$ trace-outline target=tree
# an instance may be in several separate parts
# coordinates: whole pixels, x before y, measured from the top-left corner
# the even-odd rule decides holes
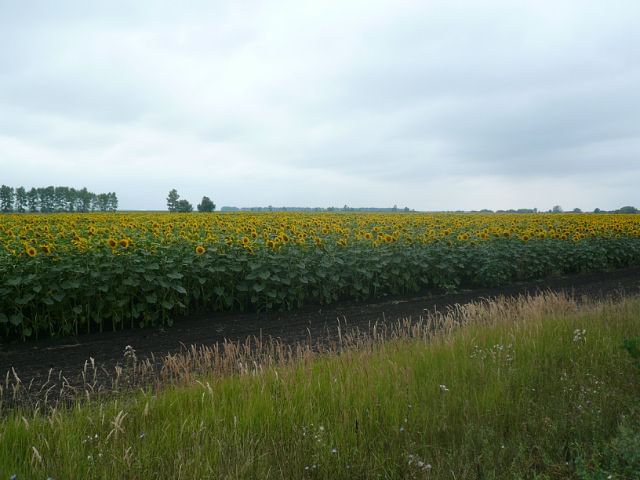
[[[109,195],[106,193],[101,193],[97,195],[97,202],[99,211],[103,212],[108,211],[109,207]]]
[[[184,199],[180,200],[178,200],[175,207],[175,212],[186,213],[192,212],[193,211],[193,207],[191,203]]]
[[[562,213],[563,211],[562,207],[559,205],[555,205],[554,207],[553,205],[552,212],[555,213]]]
[[[87,212],[91,209],[92,193],[88,191],[86,187],[84,187],[77,192],[78,198],[78,205],[77,210],[83,212]]]
[[[27,193],[24,187],[20,187],[16,188],[15,193],[15,211],[19,213],[23,213],[26,211],[27,201]]]
[[[54,188],[53,197],[53,211],[58,212],[62,212],[66,210],[66,200],[68,195],[69,187],[61,187],[59,186]]]
[[[582,213],[582,210],[581,209],[576,207],[576,208],[573,209],[573,213]]]
[[[7,213],[13,211],[14,193],[14,188],[3,184],[0,188],[0,211]]]
[[[65,198],[66,206],[65,208],[67,212],[72,212],[76,210],[77,204],[78,193],[75,188],[71,187],[66,190],[66,194]]]
[[[45,188],[39,188],[37,189],[40,205],[40,211],[44,213],[48,213],[54,211],[54,197],[55,189],[53,186],[49,186]]]
[[[633,214],[638,213],[638,209],[636,207],[632,206],[624,206],[622,207],[615,212],[618,213],[626,213]]]
[[[100,208],[100,204],[98,196],[99,195],[93,194],[91,198],[91,212],[94,212]]]
[[[117,210],[118,206],[118,200],[115,192],[110,192],[105,195],[107,196],[106,203],[106,210],[111,212],[115,212]]]
[[[176,189],[172,189],[169,193],[167,197],[167,205],[169,212],[173,212],[177,211],[177,206],[180,197]]]
[[[33,187],[28,191],[27,196],[27,201],[29,212],[33,213],[38,211],[39,206],[39,202],[38,191]]]
[[[200,212],[212,212],[215,210],[216,206],[210,198],[206,196],[203,196],[201,203],[197,205],[197,210]]]

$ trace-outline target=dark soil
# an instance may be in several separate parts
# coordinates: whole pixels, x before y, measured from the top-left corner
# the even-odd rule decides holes
[[[77,378],[85,361],[92,357],[99,366],[111,371],[117,363],[123,364],[124,349],[128,344],[134,348],[140,360],[153,354],[157,357],[178,351],[189,345],[211,345],[224,340],[243,340],[249,336],[267,338],[271,337],[289,343],[325,337],[335,330],[339,319],[351,327],[367,328],[375,322],[391,322],[409,317],[416,319],[427,310],[443,310],[448,306],[501,296],[516,296],[522,294],[534,294],[546,290],[567,292],[578,299],[583,297],[602,298],[625,294],[635,295],[640,293],[640,266],[609,272],[560,277],[494,289],[466,290],[443,294],[428,293],[404,297],[390,296],[363,303],[352,302],[320,307],[308,307],[297,312],[247,313],[220,313],[183,319],[170,328],[151,328],[102,333],[59,339],[50,339],[21,344],[0,344],[0,373],[3,377],[13,367],[24,385],[30,382],[42,383],[52,368],[57,378],[59,371],[69,379]]]

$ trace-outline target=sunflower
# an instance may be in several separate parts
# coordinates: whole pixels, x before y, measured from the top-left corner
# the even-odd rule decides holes
[[[120,246],[121,246],[124,248],[128,248],[130,244],[130,240],[126,238],[124,238],[119,241]]]
[[[114,248],[118,245],[118,243],[115,239],[111,238],[110,237],[107,241],[108,246],[113,249]]]
[[[52,250],[50,246],[45,244],[46,245],[42,245],[41,248],[42,252],[46,255],[48,255],[50,254]]]
[[[195,249],[196,254],[200,255],[206,252],[205,248],[202,245],[197,245]]]
[[[245,246],[249,245],[250,241],[251,240],[247,237],[245,236],[241,238],[241,243]]]
[[[367,240],[371,240],[372,238],[372,234],[369,232],[367,232],[364,234],[364,238]]]
[[[35,257],[37,254],[37,250],[33,247],[27,247],[26,250],[27,255],[28,255],[31,257]]]

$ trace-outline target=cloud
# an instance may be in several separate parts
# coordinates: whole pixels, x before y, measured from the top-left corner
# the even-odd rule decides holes
[[[292,0],[277,2],[135,2],[33,2],[4,4],[0,24],[4,40],[0,49],[0,166],[3,183],[33,185],[56,183],[118,191],[122,208],[163,208],[167,190],[174,187],[195,198],[207,193],[220,204],[255,205],[405,205],[420,209],[551,207],[542,203],[607,208],[639,202],[632,186],[640,183],[636,154],[640,145],[640,32],[635,25],[640,9],[636,2],[622,0],[613,4],[591,1],[548,2],[386,1],[317,2]]]

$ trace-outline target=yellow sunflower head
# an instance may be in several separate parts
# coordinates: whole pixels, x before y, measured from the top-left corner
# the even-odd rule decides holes
[[[119,241],[120,246],[124,248],[128,248],[130,244],[130,240],[126,238],[124,238]]]
[[[205,248],[202,245],[197,245],[195,249],[196,254],[200,255],[206,252]]]
[[[118,243],[115,239],[111,238],[110,237],[107,241],[108,246],[113,249],[114,248],[118,245]]]
[[[31,257],[35,257],[37,254],[37,250],[33,247],[27,247],[26,250],[27,255],[28,255]]]
[[[50,246],[45,244],[46,245],[42,245],[41,248],[42,252],[46,255],[49,255],[51,252],[52,251]]]

